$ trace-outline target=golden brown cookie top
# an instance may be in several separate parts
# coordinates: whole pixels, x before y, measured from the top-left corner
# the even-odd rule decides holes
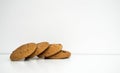
[[[35,52],[34,52],[29,56],[25,59],[27,59],[32,58],[40,54],[48,48],[49,44],[48,42],[41,42],[37,44],[37,48],[36,48]]]
[[[19,47],[15,50],[14,50],[10,56],[10,59],[13,61],[15,61],[23,59],[26,57],[27,57],[33,53],[37,47],[38,46],[34,43],[29,43],[25,44]]]
[[[49,47],[41,54],[37,56],[40,57],[48,57],[57,53],[62,49],[62,45],[60,44],[50,44]]]
[[[53,59],[62,59],[69,58],[71,55],[72,54],[68,51],[62,50],[56,54],[55,54],[51,56],[46,58]]]

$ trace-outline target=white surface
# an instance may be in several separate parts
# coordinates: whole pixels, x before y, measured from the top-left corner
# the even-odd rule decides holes
[[[86,54],[82,55],[76,54],[77,55],[72,55],[71,58],[67,59],[55,60],[50,60],[46,59],[48,60],[40,59],[33,59],[29,61],[21,61],[13,62],[9,60],[9,55],[0,55],[0,73],[120,73],[120,55],[84,55]]]
[[[9,53],[13,51],[14,49],[22,44],[29,42],[35,42],[48,41],[52,43],[61,43],[63,44],[65,49],[72,51],[70,52],[79,53],[101,53],[110,54],[108,53],[120,54],[120,26],[120,0],[0,0],[0,49],[0,53]]]

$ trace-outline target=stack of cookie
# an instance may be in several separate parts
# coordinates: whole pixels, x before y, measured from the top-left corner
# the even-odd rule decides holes
[[[69,58],[71,54],[69,51],[62,50],[62,47],[64,47],[60,44],[50,44],[47,42],[41,42],[37,44],[33,43],[28,43],[23,45],[19,47],[15,50],[14,50],[10,56],[10,58],[12,61],[16,61],[24,59],[27,60],[36,56],[40,58],[51,59],[62,59]]]

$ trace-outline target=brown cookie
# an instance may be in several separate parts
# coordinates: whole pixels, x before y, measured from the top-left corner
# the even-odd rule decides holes
[[[62,50],[56,54],[46,58],[50,59],[62,59],[69,58],[71,55],[72,54],[68,51]]]
[[[48,48],[49,44],[48,42],[42,42],[37,44],[37,48],[31,55],[26,58],[27,59],[32,58],[40,54]]]
[[[38,57],[42,58],[40,57],[45,57],[43,58],[51,56],[57,53],[62,49],[62,45],[60,44],[50,44],[48,48],[41,54],[38,55]]]
[[[34,43],[28,43],[26,44],[25,44],[19,47],[15,50],[14,50],[10,56],[10,59],[13,61],[15,61],[23,59],[27,57],[33,53],[36,49],[37,45]]]

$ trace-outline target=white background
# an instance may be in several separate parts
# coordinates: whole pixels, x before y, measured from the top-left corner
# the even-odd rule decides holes
[[[0,70],[1,68],[0,73],[53,73],[120,73],[120,0],[0,0]],[[10,61],[9,57],[11,52],[15,49],[22,44],[30,42],[35,42],[37,43],[42,41],[47,41],[51,43],[62,43],[64,47],[63,49],[69,50],[72,54],[70,58],[68,59],[58,59],[60,60],[52,59],[45,59],[33,58],[28,61],[18,61],[16,62]]]
[[[35,42],[37,43],[43,41],[48,41],[51,43],[62,43],[64,47],[64,49],[71,51],[73,53],[77,53],[90,54],[88,53],[95,54],[93,53],[100,54],[120,54],[120,0],[0,0],[0,53],[9,53],[22,44],[30,42]]]

